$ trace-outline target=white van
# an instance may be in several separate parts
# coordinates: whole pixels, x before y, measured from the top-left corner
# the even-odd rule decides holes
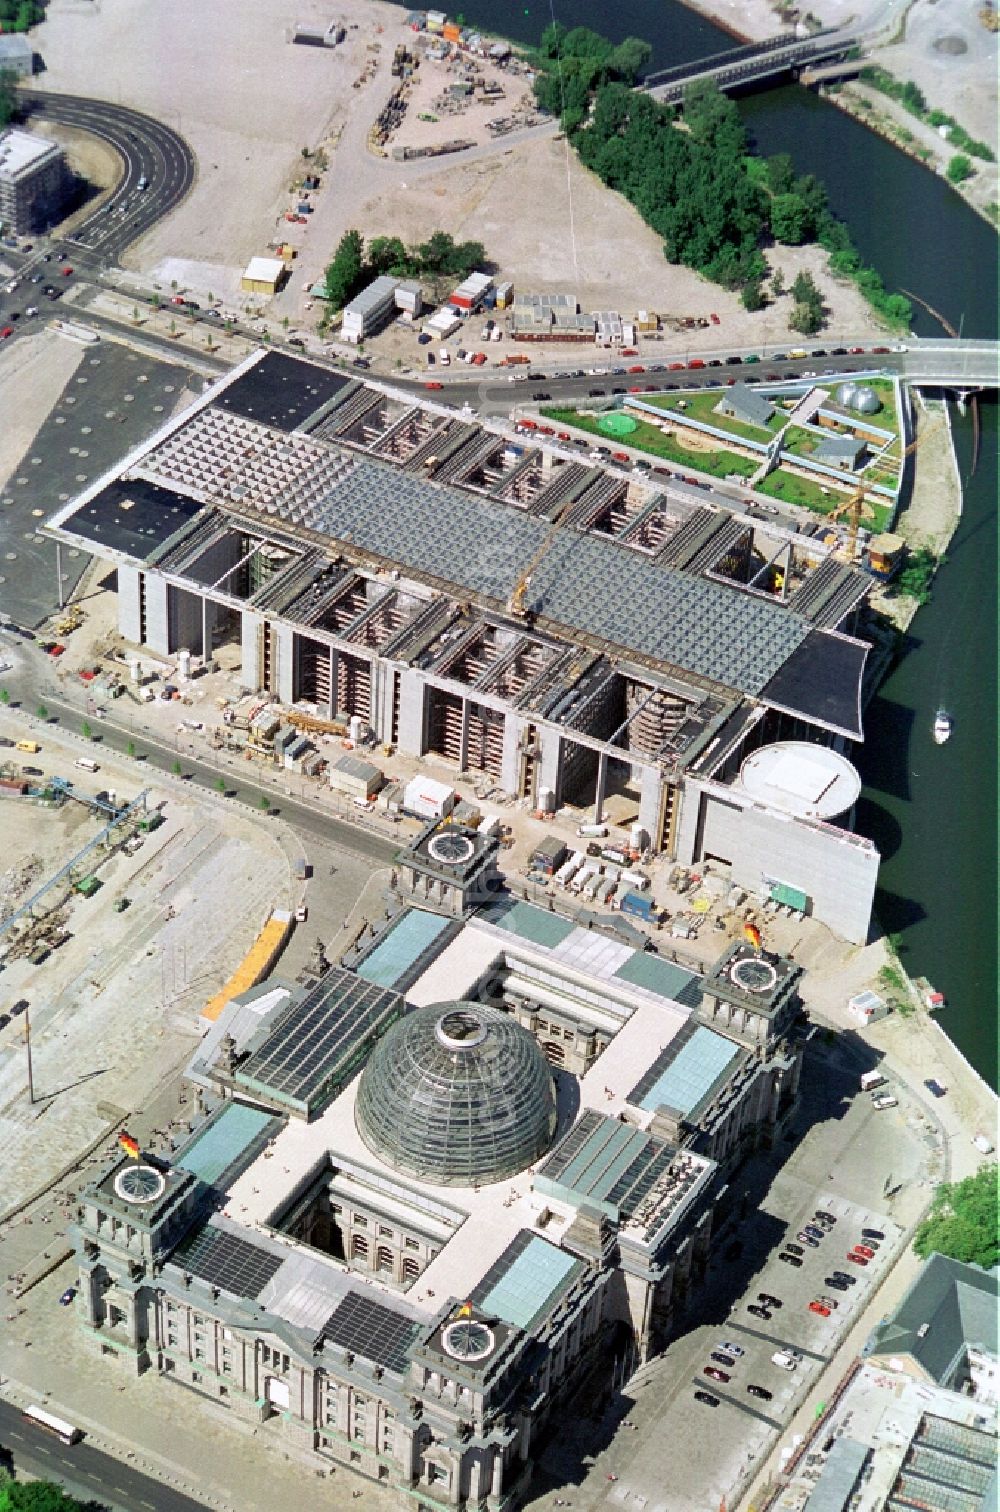
[[[860,1089],[863,1091],[868,1091],[886,1084],[886,1079],[882,1073],[878,1071],[873,1070],[862,1074],[860,1078]]]
[[[80,768],[92,773],[99,772],[99,766],[97,762],[90,758],[82,757],[76,760],[75,765]]]
[[[438,355],[438,361],[442,366],[446,366],[450,365],[451,358],[448,349],[443,346],[439,348]]]

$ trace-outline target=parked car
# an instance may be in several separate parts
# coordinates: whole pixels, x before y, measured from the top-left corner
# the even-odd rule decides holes
[[[745,1353],[744,1348],[734,1342],[726,1341],[722,1341],[716,1346],[719,1350],[737,1358],[742,1357]]]
[[[424,387],[429,390],[440,390],[443,388],[443,384],[439,381],[435,380],[425,382]]]
[[[758,1299],[764,1306],[776,1309],[780,1309],[783,1305],[782,1300],[770,1294],[762,1293],[758,1293]]]
[[[709,1358],[718,1365],[731,1370],[735,1367],[735,1358],[720,1351],[713,1351]]]
[[[825,1285],[836,1290],[846,1292],[848,1289],[848,1284],[846,1280],[839,1279],[835,1276],[828,1276],[823,1279]]]
[[[694,1399],[703,1404],[712,1407],[717,1407],[719,1404],[719,1399],[707,1391],[697,1389],[694,1393]]]
[[[863,1227],[861,1233],[864,1240],[884,1241],[885,1237],[884,1232],[873,1228]]]
[[[947,1091],[946,1087],[933,1078],[924,1080],[924,1086],[937,1098],[943,1097]]]
[[[784,1248],[790,1253],[797,1256],[802,1256],[804,1252],[801,1246],[798,1245],[793,1242],[787,1242]]]
[[[817,1210],[814,1217],[820,1222],[829,1227],[835,1226],[838,1217],[825,1210]]]
[[[805,1232],[813,1238],[821,1241],[826,1235],[824,1229],[808,1223],[805,1227]]]
[[[782,1261],[798,1268],[802,1267],[803,1261],[797,1256],[783,1252],[777,1257]]]
[[[816,1299],[831,1311],[839,1308],[839,1302],[835,1299],[824,1295]]]
[[[76,1295],[76,1286],[70,1286],[60,1295],[59,1300],[60,1305],[65,1306],[69,1306],[73,1301]]]
[[[747,1309],[749,1313],[766,1321],[771,1321],[772,1313],[766,1309],[755,1304],[749,1304]]]
[[[707,1366],[703,1368],[703,1374],[713,1379],[722,1383],[728,1383],[730,1380],[730,1374],[713,1366]]]
[[[894,1096],[888,1095],[874,1095],[872,1099],[873,1107],[876,1111],[886,1110],[898,1106],[898,1101]]]
[[[757,1398],[764,1400],[771,1400],[774,1394],[769,1390],[756,1384],[752,1383],[747,1385],[746,1389],[748,1393]]]
[[[849,1252],[846,1257],[850,1261],[862,1267],[866,1267],[869,1262],[867,1258],[859,1253]]]
[[[836,1269],[833,1273],[834,1277],[838,1279],[847,1286],[853,1286],[857,1284],[857,1277]]]
[[[874,1258],[878,1245],[872,1247],[861,1243],[854,1245],[854,1253],[862,1255],[869,1260]]]
[[[819,1248],[819,1240],[803,1230],[798,1232],[797,1237],[799,1242],[810,1247]]]
[[[813,1300],[808,1305],[810,1311],[824,1317],[829,1317],[831,1310],[818,1300]]]

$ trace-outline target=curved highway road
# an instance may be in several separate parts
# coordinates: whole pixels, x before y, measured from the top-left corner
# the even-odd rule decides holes
[[[18,94],[26,117],[34,115],[90,133],[110,145],[124,161],[124,175],[108,199],[78,225],[72,236],[62,238],[78,260],[108,265],[184,199],[195,179],[195,156],[184,139],[170,127],[138,111],[95,99],[35,91]],[[146,188],[138,187],[145,178]]]

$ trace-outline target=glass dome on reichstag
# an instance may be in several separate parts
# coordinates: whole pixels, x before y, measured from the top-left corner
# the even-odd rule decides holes
[[[510,1177],[535,1162],[551,1143],[557,1122],[555,1091],[549,1066],[531,1035],[506,1014],[478,1003],[455,1001],[418,1008],[396,1023],[377,1044],[361,1077],[356,1106],[357,1127],[368,1148],[393,1167],[433,1184],[463,1186],[493,1183]]]

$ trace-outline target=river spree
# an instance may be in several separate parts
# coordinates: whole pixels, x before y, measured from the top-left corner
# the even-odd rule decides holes
[[[978,468],[972,477],[972,420],[952,411],[959,465],[965,486],[964,515],[929,604],[913,624],[906,654],[866,713],[866,742],[856,756],[866,782],[857,827],[877,842],[883,857],[876,911],[886,931],[901,934],[902,960],[912,974],[924,974],[948,997],[941,1023],[969,1060],[995,1088],[997,1072],[997,887],[996,883],[997,695],[997,412],[995,394],[981,405],[982,435]],[[828,187],[832,209],[848,223],[861,255],[880,270],[888,289],[906,289],[921,297],[970,337],[997,337],[997,235],[943,181],[813,93],[791,84],[743,98],[740,110],[759,153],[790,152],[798,172],[814,172]],[[647,39],[654,49],[651,67],[661,68],[725,50],[736,42],[675,0],[622,0],[612,8],[593,0],[556,7],[555,16],[568,27],[585,24],[618,40],[629,34]],[[466,20],[523,42],[535,43],[552,16],[548,5],[522,5],[509,0],[478,0],[464,9]],[[955,734],[944,748],[932,744],[931,727],[939,702],[955,717]],[[938,323],[916,306],[913,329],[920,335],[940,334]]]

